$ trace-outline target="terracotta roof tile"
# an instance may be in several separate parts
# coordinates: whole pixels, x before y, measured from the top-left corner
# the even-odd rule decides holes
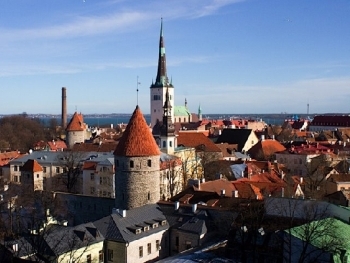
[[[21,157],[19,156],[23,156],[17,151],[12,151],[10,152],[6,152],[0,153],[0,166],[3,166],[7,164],[12,160]]]
[[[195,148],[199,150],[203,150],[207,152],[221,152],[220,148],[217,147],[215,143],[210,140],[207,136],[200,132],[179,132],[177,139],[177,143],[179,146],[182,145],[186,147],[191,147]],[[199,147],[203,145],[206,147]]]
[[[141,111],[138,106],[137,106],[132,115],[129,122],[127,127],[114,152],[115,155],[122,156],[149,156],[160,155],[160,151],[158,146],[144,117]]]
[[[85,130],[86,126],[83,121],[83,115],[76,112],[75,112],[72,118],[67,126],[66,131],[81,131]]]
[[[219,180],[210,181],[203,183],[201,183],[199,189],[198,187],[194,187],[194,190],[197,191],[216,192],[220,197],[222,189],[223,190],[225,190],[225,196],[232,197],[232,192],[236,189],[232,183],[233,182],[223,179],[217,179]]]
[[[67,148],[67,146],[65,142],[63,141],[50,141],[47,143],[51,151],[59,151]]]
[[[252,158],[257,159],[269,158],[271,156],[275,153],[278,152],[285,151],[286,149],[282,144],[275,140],[271,139],[267,139],[265,140],[261,140],[256,144],[251,147],[248,151],[248,152]],[[263,156],[260,155],[263,154]]]
[[[28,160],[27,160],[25,164],[22,166],[21,171],[34,172],[44,171],[43,170],[41,166],[36,160],[30,159]]]

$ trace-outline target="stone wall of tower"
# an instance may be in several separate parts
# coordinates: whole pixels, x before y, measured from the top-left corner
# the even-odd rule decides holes
[[[85,141],[85,131],[68,131],[66,134],[66,143],[68,147],[68,148],[72,148],[75,143],[81,143]]]
[[[131,157],[115,156],[115,205],[117,209],[130,209],[148,204],[156,204],[160,199],[160,160],[159,156]]]

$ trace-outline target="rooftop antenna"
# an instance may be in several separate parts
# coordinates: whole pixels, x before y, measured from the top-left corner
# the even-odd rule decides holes
[[[140,84],[141,86],[141,83],[139,81],[139,76],[137,76],[137,90],[136,88],[137,94],[137,106],[138,104],[138,96],[139,88],[138,88]]]

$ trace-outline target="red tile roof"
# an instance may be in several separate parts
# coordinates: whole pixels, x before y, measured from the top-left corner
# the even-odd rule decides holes
[[[265,140],[261,140],[256,144],[251,147],[248,151],[252,158],[258,159],[267,158],[273,155],[274,153],[279,152],[286,150],[286,148],[280,143],[276,140],[271,139],[267,139]],[[263,156],[259,155],[263,154]]]
[[[44,171],[43,170],[41,166],[36,160],[30,159],[22,166],[21,171],[34,172]]]
[[[132,115],[129,122],[127,127],[114,152],[115,155],[120,156],[151,156],[160,155],[160,151],[158,146],[144,117],[141,111],[138,106],[137,106]]]
[[[177,144],[178,146],[182,145],[186,147],[191,147],[196,148],[196,150],[208,152],[221,152],[220,148],[217,147],[215,143],[210,140],[207,136],[200,132],[179,132],[177,139]],[[205,147],[200,147],[203,146]]]
[[[215,192],[220,196],[222,190],[225,190],[225,196],[232,197],[232,192],[236,189],[232,183],[233,182],[223,179],[217,179],[219,180],[210,181],[203,183],[200,184],[199,187],[194,187],[195,192],[196,191]]]
[[[84,126],[86,126],[83,121],[83,115],[76,112],[75,112],[72,118],[67,126],[66,131],[84,131],[86,127]]]
[[[21,157],[19,156],[23,156],[17,151],[12,151],[10,152],[6,152],[0,153],[0,166],[3,166],[7,164],[12,160]]]
[[[67,146],[64,141],[50,141],[47,143],[51,151],[59,151],[67,148]]]
[[[98,163],[94,162],[85,161],[83,165],[83,170],[96,170],[97,164]]]
[[[350,116],[346,115],[318,115],[320,116],[315,116],[310,124],[310,126],[333,126],[346,127],[350,127]]]

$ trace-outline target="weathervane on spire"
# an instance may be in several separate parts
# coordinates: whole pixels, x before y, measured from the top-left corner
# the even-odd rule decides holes
[[[137,94],[137,106],[138,104],[138,96],[139,88],[138,87],[141,83],[139,81],[139,76],[137,76],[137,90],[136,88]]]

